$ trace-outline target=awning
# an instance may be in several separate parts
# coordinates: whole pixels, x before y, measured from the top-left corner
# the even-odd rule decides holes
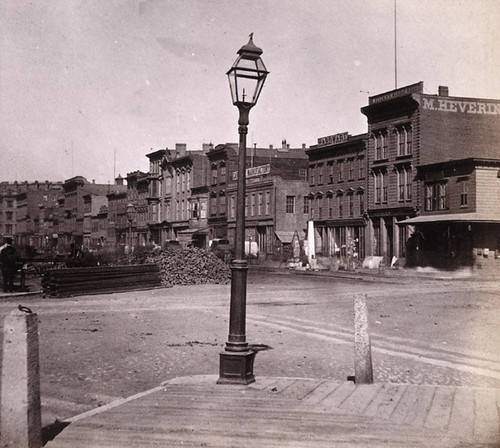
[[[397,222],[398,225],[411,225],[427,223],[446,222],[469,222],[484,223],[496,223],[500,224],[500,215],[496,215],[483,213],[461,213],[459,214],[451,214],[429,215],[424,215],[411,218]]]
[[[183,230],[178,232],[178,235],[183,235],[202,234],[208,234],[210,230],[210,227],[203,227],[205,228],[193,229],[189,229]]]
[[[297,233],[298,237],[303,240],[305,237],[305,233],[302,231],[298,232],[290,231],[275,231],[276,236],[282,243],[289,244],[291,243],[295,234]]]

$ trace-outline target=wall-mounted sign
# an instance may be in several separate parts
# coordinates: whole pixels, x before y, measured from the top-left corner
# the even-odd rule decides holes
[[[468,114],[477,114],[500,115],[500,103],[494,103],[479,101],[467,101],[448,99],[440,99],[423,97],[423,101],[422,105],[423,109],[445,112]]]
[[[266,164],[266,165],[257,166],[255,167],[251,167],[246,169],[246,178],[256,177],[269,174],[271,170],[270,164]],[[234,181],[238,179],[238,172],[236,171],[232,173],[232,180]]]
[[[415,84],[398,89],[389,92],[374,96],[369,98],[369,103],[370,105],[383,102],[395,98],[407,95],[414,93],[423,93],[423,81]]]
[[[345,133],[340,133],[332,135],[326,137],[318,138],[318,146],[323,147],[321,146],[326,146],[338,144],[346,142],[348,139],[348,132],[343,132]]]

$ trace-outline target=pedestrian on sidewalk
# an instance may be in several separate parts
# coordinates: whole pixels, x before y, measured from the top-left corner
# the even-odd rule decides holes
[[[3,278],[3,286],[4,292],[14,292],[14,279],[17,272],[17,267],[18,255],[16,250],[13,245],[13,241],[12,238],[5,238],[5,244],[1,247],[0,256],[1,269]]]

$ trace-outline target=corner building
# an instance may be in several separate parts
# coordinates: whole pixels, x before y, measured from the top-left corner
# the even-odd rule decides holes
[[[367,166],[368,170],[368,206],[367,255],[383,256],[388,263],[394,257],[407,259],[413,265],[436,265],[440,267],[454,267],[473,263],[475,246],[487,244],[493,254],[498,251],[500,199],[498,165],[500,158],[500,100],[494,100],[451,97],[447,87],[441,86],[437,95],[424,93],[423,82],[414,84],[369,98],[369,105],[360,109],[368,120]],[[446,259],[458,257],[453,247],[460,247],[459,262]],[[413,244],[416,234],[421,241]],[[485,238],[484,230],[490,235]]]

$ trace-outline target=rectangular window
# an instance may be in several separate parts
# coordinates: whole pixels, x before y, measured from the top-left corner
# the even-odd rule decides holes
[[[211,168],[211,171],[212,185],[216,185],[217,183],[217,166],[213,165]]]
[[[221,165],[220,168],[220,173],[221,181],[222,183],[226,182],[226,174],[227,172],[226,167],[225,165]]]
[[[344,179],[344,175],[343,171],[344,167],[343,161],[339,161],[338,163],[339,171],[339,182],[342,182]]]
[[[315,181],[314,172],[315,168],[314,167],[310,167],[309,170],[310,185],[314,185]]]
[[[303,199],[303,213],[305,214],[309,214],[309,198],[306,196],[304,196]]]
[[[364,195],[365,194],[361,193],[359,195],[359,204],[360,208],[359,209],[361,217],[364,213]]]
[[[330,164],[329,162],[329,183],[333,183],[334,181],[334,165],[332,161]]]
[[[387,157],[387,147],[388,143],[387,132],[385,131],[379,131],[375,136],[375,160],[379,160],[386,159]]]
[[[398,201],[402,202],[403,201],[405,200],[405,175],[406,171],[403,169],[397,171],[398,187]]]
[[[305,181],[306,179],[307,181],[307,170],[302,168],[300,169],[299,170],[299,177],[300,179]]]
[[[198,219],[199,217],[199,205],[197,202],[193,202],[191,205],[191,215],[192,219]]]
[[[468,182],[467,180],[463,180],[462,182],[461,180],[462,187],[461,185],[460,202],[460,207],[464,208],[468,206]]]
[[[256,207],[255,198],[256,200],[255,194],[256,193],[252,193],[250,198],[251,216],[255,216]]]
[[[365,175],[364,164],[364,158],[360,158],[358,159],[359,167],[359,179],[364,179]]]
[[[231,218],[235,218],[236,202],[236,198],[235,196],[231,196],[230,199],[230,214]]]
[[[286,196],[286,213],[295,213],[295,196]]]
[[[447,203],[446,188],[446,184],[439,184],[439,209],[443,210],[447,208]]]
[[[257,213],[260,217],[262,215],[263,203],[263,195],[260,191],[258,194],[258,202]]]
[[[411,125],[406,125],[404,126],[398,127],[396,132],[398,141],[398,156],[412,155],[412,130]]]
[[[381,177],[382,183],[382,196],[383,194],[382,201],[383,203],[387,203],[388,201],[388,187],[386,177],[386,173],[382,173]]]
[[[219,212],[221,215],[225,215],[226,211],[226,196],[224,195],[225,196],[220,196],[219,201]]]
[[[331,196],[328,196],[327,198],[328,214],[328,218],[331,219],[333,218],[333,211],[332,200]]]
[[[353,194],[350,194],[347,196],[348,200],[348,209],[349,217],[353,217],[354,215]]]
[[[353,180],[354,178],[354,166],[353,161],[351,158],[348,162],[348,180]]]
[[[319,165],[318,168],[318,185],[324,184],[323,183],[323,165]]]
[[[428,211],[438,210],[442,210],[447,208],[447,193],[446,184],[440,183],[441,184],[437,184],[425,185],[425,209]]]
[[[343,197],[342,195],[338,195],[337,197],[338,207],[338,216],[339,218],[343,218]]]
[[[270,193],[271,192],[267,191],[265,193],[265,213],[266,215],[270,215],[271,213],[271,198]]]

